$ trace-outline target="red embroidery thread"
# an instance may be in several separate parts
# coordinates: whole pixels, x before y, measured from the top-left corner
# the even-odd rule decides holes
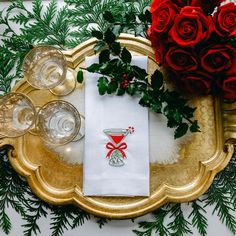
[[[122,166],[125,164],[123,160],[123,159],[127,158],[125,151],[126,150],[128,146],[127,146],[126,142],[122,142],[127,135],[129,134],[133,134],[135,130],[134,131],[134,127],[130,126],[126,129],[108,129],[104,130],[104,133],[108,136],[111,141],[106,144],[106,147],[109,151],[106,156],[109,160],[109,165],[119,167],[117,166]]]

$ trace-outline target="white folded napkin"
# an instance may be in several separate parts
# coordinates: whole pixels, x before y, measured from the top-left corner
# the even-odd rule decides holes
[[[149,196],[149,145],[148,110],[138,104],[138,98],[131,97],[128,95],[121,96],[109,95],[99,96],[97,88],[97,80],[100,75],[87,72],[85,86],[85,115],[86,119],[85,132],[85,150],[83,170],[83,193],[87,196]],[[132,63],[147,70],[147,57],[141,56],[134,56]],[[86,58],[86,67],[98,62],[98,58],[95,56]]]

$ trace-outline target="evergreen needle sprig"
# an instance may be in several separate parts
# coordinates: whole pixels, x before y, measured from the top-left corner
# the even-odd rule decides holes
[[[197,120],[193,120],[193,114],[196,108],[192,108],[187,105],[188,100],[182,97],[181,94],[176,91],[171,91],[167,89],[164,83],[163,74],[157,69],[149,78],[147,72],[143,69],[137,66],[131,64],[132,56],[130,52],[127,48],[122,46],[118,40],[119,33],[116,29],[116,22],[111,12],[104,13],[105,19],[110,19],[110,23],[114,22],[104,33],[97,30],[92,31],[92,36],[96,37],[97,41],[94,47],[95,53],[99,52],[99,63],[95,63],[86,68],[81,68],[93,73],[97,73],[101,75],[98,80],[98,90],[100,95],[113,94],[120,96],[126,93],[131,96],[136,96],[137,94],[140,98],[139,103],[141,106],[150,108],[153,112],[165,115],[168,121],[167,126],[175,129],[175,138],[179,138],[185,135],[188,130],[192,132],[200,132]],[[78,81],[82,82],[82,73],[79,71]]]

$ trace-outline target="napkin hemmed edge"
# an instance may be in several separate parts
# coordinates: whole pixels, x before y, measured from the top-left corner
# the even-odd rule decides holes
[[[83,187],[83,195],[86,196],[124,196],[129,197],[138,196],[149,197],[150,195],[149,183],[149,178],[138,179],[134,178],[130,178],[123,181],[119,181],[116,179],[105,179],[101,180],[101,179],[97,180],[91,179],[92,180],[87,179],[86,181],[87,185]],[[107,186],[109,186],[109,190],[107,190]],[[139,187],[142,186],[142,188]]]

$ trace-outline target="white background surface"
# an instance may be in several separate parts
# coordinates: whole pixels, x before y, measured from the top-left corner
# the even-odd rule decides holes
[[[63,235],[66,236],[126,236],[130,236],[135,234],[131,231],[138,228],[138,222],[144,220],[151,220],[153,215],[149,214],[147,215],[136,219],[134,223],[130,220],[112,220],[101,229],[93,218],[88,221],[86,221],[84,225],[73,230],[66,231]],[[227,230],[225,226],[221,223],[216,215],[212,215],[212,207],[206,207],[208,221],[209,225],[208,230],[208,236],[230,236],[233,234],[228,230]],[[10,207],[8,213],[13,225],[13,228],[9,236],[23,236],[23,228],[20,226],[26,222],[22,221],[21,217],[14,212]],[[48,217],[48,219],[42,218],[39,222],[39,226],[41,230],[41,234],[38,235],[46,236],[50,236],[50,228],[49,224],[50,220]],[[182,204],[183,210],[185,215],[188,216],[191,210],[191,208],[186,204]],[[7,0],[6,2],[0,1],[0,11],[8,5]],[[193,236],[198,236],[199,234],[194,228],[193,232]],[[27,6],[32,1],[25,1]],[[4,233],[0,231],[0,236],[4,236]],[[58,0],[61,5],[63,1]],[[48,0],[43,2],[49,2]],[[157,235],[156,233],[152,235]]]

